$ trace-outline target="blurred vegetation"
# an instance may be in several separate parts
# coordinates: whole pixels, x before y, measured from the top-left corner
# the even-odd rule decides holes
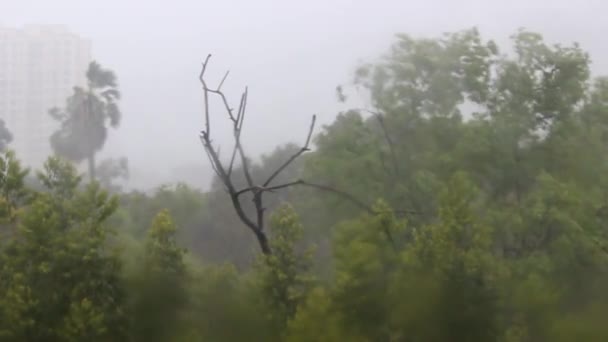
[[[590,58],[578,45],[548,45],[539,34],[519,30],[513,37],[514,50],[505,53],[473,29],[424,40],[400,34],[382,59],[358,68],[352,83],[369,94],[371,108],[355,108],[341,113],[315,137],[316,148],[292,164],[275,182],[280,183],[305,177],[349,192],[375,209],[368,213],[331,194],[297,187],[275,191],[265,204],[271,214],[269,233],[273,254],[262,255],[253,236],[238,219],[217,178],[207,193],[179,184],[162,186],[152,193],[124,192],[112,185],[112,178],[124,175],[125,164],[108,163],[98,175],[101,182],[84,182],[71,163],[53,156],[37,174],[22,168],[16,155],[7,149],[0,158],[0,341],[530,341],[608,341],[608,328],[603,320],[608,314],[608,105],[608,78],[590,76]],[[289,144],[278,148],[252,165],[252,178],[264,179],[300,147]]]

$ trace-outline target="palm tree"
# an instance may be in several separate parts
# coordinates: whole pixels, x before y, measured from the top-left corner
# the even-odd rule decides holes
[[[5,150],[10,142],[12,141],[13,137],[11,133],[6,126],[4,121],[0,118],[0,152]]]
[[[96,61],[90,63],[86,75],[88,88],[74,87],[74,92],[66,101],[65,109],[54,108],[49,111],[50,115],[61,123],[60,127],[50,138],[51,145],[55,153],[73,161],[80,162],[86,159],[88,163],[88,170],[91,181],[96,179],[95,172],[96,168],[95,155],[101,150],[105,143],[109,126],[116,129],[120,122],[121,114],[117,102],[120,98],[120,93],[117,86],[116,76],[111,70],[103,69]]]

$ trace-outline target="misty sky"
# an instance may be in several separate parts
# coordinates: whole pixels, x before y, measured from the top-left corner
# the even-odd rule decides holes
[[[121,128],[111,136],[103,155],[128,156],[133,173],[132,186],[147,187],[159,182],[175,181],[180,175],[172,173],[174,169],[194,165],[200,173],[199,183],[207,183],[210,172],[197,134],[203,126],[201,93],[197,78],[201,62],[208,53],[214,54],[209,75],[212,80],[219,80],[226,69],[231,69],[231,74],[224,88],[235,105],[242,87],[248,84],[250,91],[248,113],[244,140],[249,152],[254,155],[272,150],[278,143],[303,140],[312,113],[318,114],[320,124],[329,123],[342,106],[337,103],[334,90],[336,85],[349,81],[358,63],[385,52],[397,32],[428,36],[478,26],[485,37],[503,42],[521,26],[544,34],[552,42],[579,42],[591,55],[596,73],[608,74],[608,51],[603,36],[608,29],[604,16],[608,11],[608,2],[601,0],[566,1],[562,0],[495,1],[483,0],[364,1],[328,0],[289,1],[269,0],[175,0],[171,1],[115,0],[94,1],[74,0],[0,0],[0,25],[19,26],[26,24],[65,24],[71,30],[93,41],[93,55],[99,62],[117,73],[123,94],[122,109],[124,117]],[[230,133],[223,124],[212,133],[228,152]],[[224,123],[225,117],[218,111],[213,122]]]

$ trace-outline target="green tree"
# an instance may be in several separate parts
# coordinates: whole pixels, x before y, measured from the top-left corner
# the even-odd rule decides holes
[[[107,340],[120,341],[126,339],[127,323],[124,310],[124,285],[120,278],[120,261],[106,243],[109,231],[103,224],[116,208],[117,200],[108,196],[94,183],[84,188],[80,188],[80,179],[72,165],[53,157],[46,162],[44,171],[38,174],[47,191],[38,195],[20,217],[17,235],[11,240],[4,251],[1,293],[3,318],[0,330],[7,340],[38,341]]]
[[[492,228],[477,222],[475,207],[479,206],[479,193],[463,173],[458,173],[451,179],[440,196],[440,211],[438,223],[414,231],[412,243],[402,253],[403,265],[393,284],[393,295],[397,303],[393,312],[394,325],[401,328],[400,334],[407,339],[430,341],[495,341],[502,335],[501,316],[502,312],[500,286],[502,280],[508,276],[508,270],[493,254]],[[425,299],[426,303],[419,300]]]
[[[351,275],[347,282],[352,290],[358,282],[365,289],[366,279],[384,279],[390,290],[362,290],[361,295],[330,297],[331,307],[339,307],[337,321],[369,322],[365,319],[354,320],[359,311],[385,322],[384,333],[371,327],[359,333],[374,340],[402,337],[426,340],[447,340],[446,332],[466,338],[496,339],[503,334],[509,340],[551,340],[553,326],[564,319],[577,329],[584,326],[562,312],[578,312],[584,315],[598,309],[589,304],[605,280],[606,235],[604,230],[606,170],[606,82],[602,77],[590,82],[589,57],[576,43],[569,46],[545,44],[541,35],[521,30],[513,36],[514,55],[502,54],[492,41],[484,41],[476,29],[443,35],[437,39],[417,39],[401,34],[387,55],[376,63],[363,66],[357,73],[355,83],[368,91],[373,109],[354,109],[343,113],[317,137],[318,150],[307,160],[306,176],[349,190],[362,199],[384,197],[395,211],[407,212],[406,248],[403,263],[351,251],[348,242],[334,243],[336,273]],[[348,206],[320,196],[321,201],[308,201],[303,218],[324,228],[353,215]],[[364,271],[348,272],[357,255],[362,255],[360,270],[373,269],[368,259],[376,261],[383,274],[368,277]],[[350,298],[374,298],[358,307]],[[345,241],[365,236],[353,230]],[[396,302],[392,312],[381,303]],[[337,276],[334,291],[341,289]],[[463,171],[470,177],[453,176]],[[386,291],[397,295],[378,296]],[[366,311],[345,308],[365,307]],[[349,324],[361,329],[365,324]],[[453,310],[466,309],[464,314]]]
[[[5,228],[11,227],[14,228],[17,218],[18,211],[25,205],[30,198],[30,193],[25,185],[25,177],[29,174],[29,169],[23,169],[19,161],[13,151],[7,151],[0,155],[0,224],[3,233]]]
[[[301,238],[303,229],[293,208],[288,205],[282,205],[271,218],[271,234],[270,243],[273,253],[269,255],[261,255],[255,266],[255,286],[260,292],[261,305],[267,315],[272,331],[275,336],[273,340],[280,340],[285,332],[288,323],[295,315],[299,304],[303,302],[314,280],[310,272],[311,266],[311,249],[299,253],[297,243]]]
[[[356,73],[355,84],[368,92],[372,111],[356,109],[343,114],[317,137],[318,150],[307,165],[308,176],[351,191],[361,199],[385,198],[394,209],[416,212],[410,219],[411,226],[421,226],[432,222],[437,213],[439,188],[456,171],[466,171],[483,191],[492,193],[499,200],[510,201],[520,199],[534,183],[537,175],[544,169],[570,174],[578,157],[591,156],[590,151],[578,151],[568,169],[564,169],[563,147],[573,148],[575,139],[563,140],[567,131],[572,133],[578,129],[581,112],[602,112],[602,82],[589,88],[589,57],[577,44],[566,46],[546,44],[539,34],[520,30],[513,37],[514,54],[503,55],[493,41],[484,39],[475,28],[445,35],[436,39],[416,39],[407,35],[400,35],[386,56],[376,63],[363,65]],[[340,208],[338,204],[325,200],[309,210],[327,214],[316,217],[349,218],[349,210]],[[578,171],[593,175],[597,167],[578,166]],[[581,130],[582,136],[591,137],[587,129]],[[578,140],[582,146],[585,140]]]
[[[144,246],[142,263],[138,267],[136,278],[132,286],[131,300],[132,300],[133,333],[135,341],[169,341],[178,331],[185,312],[187,300],[187,270],[183,259],[185,251],[177,245],[175,234],[177,229],[168,211],[164,210],[157,214],[148,233]]]
[[[120,98],[116,77],[112,71],[103,68],[96,62],[91,62],[86,73],[87,83],[87,88],[74,87],[74,93],[67,99],[65,109],[54,108],[49,111],[50,115],[61,124],[61,128],[51,136],[50,140],[53,150],[59,155],[76,162],[87,160],[90,180],[96,180],[96,169],[95,156],[102,148],[106,141],[108,133],[108,127],[116,128],[120,124],[121,114],[117,102]]]
[[[305,302],[300,305],[295,316],[289,323],[289,327],[286,341],[293,342],[302,342],[313,341],[324,342],[343,341],[364,342],[373,341],[357,334],[356,329],[349,329],[344,322],[340,312],[334,309],[331,297],[323,287],[317,287],[311,291]]]
[[[400,241],[406,232],[406,222],[397,218],[385,201],[379,201],[374,208],[375,214],[366,214],[360,219],[344,222],[337,226],[333,242],[333,249],[335,261],[335,279],[330,294],[333,302],[332,309],[340,312],[343,329],[371,341],[388,340],[393,333],[388,309],[392,304],[388,295],[392,277],[398,266]]]
[[[110,221],[114,226],[121,227],[121,232],[128,238],[138,240],[144,239],[151,223],[160,210],[168,210],[179,229],[176,233],[176,237],[180,244],[189,250],[191,254],[210,262],[218,262],[228,260],[235,262],[240,261],[233,255],[238,255],[244,251],[237,251],[227,248],[223,243],[231,238],[236,230],[240,232],[239,227],[230,226],[217,210],[221,205],[217,203],[209,203],[212,196],[215,202],[219,201],[212,194],[206,193],[182,183],[172,185],[164,185],[159,187],[153,192],[148,194],[140,191],[135,191],[120,194],[120,207]],[[215,211],[212,216],[211,210]]]
[[[189,327],[182,330],[179,335],[180,341],[271,341],[275,335],[264,314],[259,302],[259,291],[251,286],[251,282],[231,264],[214,264],[196,268],[193,275],[191,303],[191,310],[187,320]]]
[[[496,208],[491,220],[496,228],[496,242],[501,251],[508,259],[513,279],[507,282],[505,296],[512,314],[508,317],[518,330],[531,340],[553,340],[554,328],[558,322],[567,321],[574,324],[573,313],[586,315],[587,310],[597,310],[594,306],[603,296],[597,289],[605,286],[608,256],[604,248],[606,240],[601,221],[597,214],[597,208],[602,206],[600,199],[571,182],[565,183],[545,173],[540,175],[534,188],[522,200],[523,206],[515,209],[504,208]]]

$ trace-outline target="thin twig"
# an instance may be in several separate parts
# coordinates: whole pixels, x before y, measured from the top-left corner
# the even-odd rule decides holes
[[[228,76],[230,71],[228,69],[225,74],[218,87],[217,86],[217,91],[219,92],[224,83]]]
[[[244,120],[244,115],[246,110],[248,97],[248,87],[246,87],[245,90],[243,98],[243,105],[240,116],[239,115],[239,120],[236,121],[239,122],[238,127],[238,131],[241,132]]]
[[[287,188],[293,186],[300,185],[305,186],[332,193],[337,195],[343,198],[348,200],[360,208],[370,213],[374,213],[373,209],[369,206],[352,195],[344,191],[331,187],[331,186],[308,182],[309,181],[301,180],[302,179],[278,185],[268,187],[264,187],[256,186],[245,188],[236,192],[236,195],[239,196],[245,193],[250,192],[259,193],[276,191],[277,190]]]
[[[236,143],[235,143],[234,147],[232,151],[232,152],[228,169],[228,176],[230,176],[232,172],[237,152],[237,148]]]
[[[241,98],[237,113],[236,122],[233,119],[233,135],[235,139],[235,143],[232,152],[228,169],[228,175],[229,177],[232,173],[233,168],[238,149],[238,145],[237,143],[240,139],[240,131],[241,123],[243,115],[242,114],[245,108],[245,104],[247,93],[247,88],[241,96]]]
[[[272,192],[294,186],[302,185],[338,195],[340,197],[349,201],[370,214],[378,213],[370,206],[349,193],[333,187],[332,186],[314,183],[300,179],[300,180],[293,181],[278,185],[266,187],[255,186],[242,189],[236,192],[237,197],[249,192],[257,193]],[[403,214],[414,215],[419,214],[417,211],[411,210],[393,210],[397,214]]]
[[[263,186],[265,187],[269,185],[278,175],[303,153],[310,150],[309,146],[312,134],[313,133],[316,121],[316,115],[313,115],[305,144],[285,162],[271,174],[271,176],[264,182]]]
[[[304,145],[273,172],[262,186],[254,185],[249,163],[241,141],[243,125],[245,118],[248,96],[248,88],[246,88],[241,97],[239,106],[235,116],[224,93],[221,89],[230,72],[226,72],[222,80],[216,89],[209,89],[204,77],[211,55],[210,53],[203,63],[199,78],[203,88],[205,105],[205,130],[201,132],[200,138],[213,170],[224,186],[230,197],[233,206],[238,217],[255,235],[264,254],[272,254],[264,230],[265,223],[264,219],[265,209],[263,203],[263,197],[265,193],[299,185],[306,186],[335,194],[349,201],[369,213],[374,213],[372,208],[352,195],[344,191],[325,185],[299,180],[279,185],[269,186],[271,182],[303,153],[308,151],[317,118],[313,115],[308,133]],[[226,169],[221,161],[219,148],[215,149],[212,143],[210,131],[209,94],[213,94],[220,97],[233,127],[234,146]],[[238,153],[240,158],[244,174],[248,184],[246,188],[237,191],[232,178],[232,173]],[[246,193],[252,193],[255,207],[255,220],[246,214],[241,202],[241,196]]]
[[[208,54],[208,55],[203,63],[199,78],[204,90],[204,100],[205,122],[205,127],[206,127],[205,131],[207,136],[210,136],[210,120],[209,107],[208,92],[208,88],[206,83],[204,79],[205,72],[209,61],[211,57],[211,54]]]
[[[206,143],[204,136],[203,138],[204,132],[202,132],[201,135],[201,141],[203,144],[205,148],[206,149],[204,149],[207,155],[210,162],[212,168],[215,174],[219,174],[219,172],[215,164],[215,162],[211,156],[211,155],[209,152],[210,148],[207,147],[207,141]]]
[[[233,123],[236,122],[236,118],[233,115],[232,108],[230,107],[228,102],[224,94],[220,91],[213,90],[209,90],[210,93],[216,94],[220,96],[230,119]]]
[[[243,172],[247,181],[248,184],[251,188],[253,185],[253,179],[252,179],[246,155],[240,141],[240,135],[239,138],[236,143],[237,149],[240,156],[243,170]]]

